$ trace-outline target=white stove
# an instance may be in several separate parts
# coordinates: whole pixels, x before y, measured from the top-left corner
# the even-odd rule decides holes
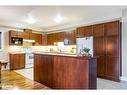
[[[34,60],[33,56],[34,58],[34,54],[32,52],[32,48],[28,47],[27,48],[23,48],[23,50],[25,53],[25,68],[32,68],[33,66]]]
[[[34,59],[33,60],[34,55],[31,53],[26,53],[25,60],[26,58],[26,63],[25,68],[32,68],[33,67]]]

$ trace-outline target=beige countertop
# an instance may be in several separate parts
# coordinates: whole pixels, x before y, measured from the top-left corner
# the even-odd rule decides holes
[[[25,54],[25,52],[9,52],[9,54]]]
[[[85,56],[81,56],[74,54],[62,53],[50,53],[38,52],[34,52],[34,54],[36,54],[49,55],[60,56],[69,57],[82,58],[88,59],[91,58],[97,58],[95,57]]]
[[[76,57],[78,55],[74,54],[64,53],[57,53],[45,52],[34,52],[34,54],[44,54],[49,55],[53,55],[66,56],[71,56]]]

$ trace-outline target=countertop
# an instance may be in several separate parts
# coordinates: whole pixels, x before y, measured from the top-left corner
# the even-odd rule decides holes
[[[25,54],[25,52],[9,52],[9,54]]]
[[[49,55],[53,55],[66,56],[70,56],[77,57],[77,55],[75,54],[61,53],[52,53],[48,52],[50,53],[46,52],[48,53],[42,52],[34,52],[34,54],[40,54]]]
[[[97,57],[85,56],[80,56],[75,54],[63,53],[51,53],[39,52],[34,52],[34,54],[36,54],[49,55],[60,56],[69,57],[82,58],[88,59],[92,58],[96,58]]]

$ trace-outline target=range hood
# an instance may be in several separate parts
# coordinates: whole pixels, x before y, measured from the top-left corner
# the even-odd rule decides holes
[[[23,42],[31,43],[35,43],[35,40],[33,40],[23,39]]]

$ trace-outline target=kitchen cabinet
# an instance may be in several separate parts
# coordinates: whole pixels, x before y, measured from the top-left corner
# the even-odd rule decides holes
[[[35,40],[35,45],[42,45],[42,34],[32,33],[30,35],[30,39],[33,40]]]
[[[104,37],[104,24],[95,24],[97,25],[93,25],[93,36],[96,37]]]
[[[9,45],[17,45],[11,42],[12,37],[15,37],[25,39],[35,40],[35,44],[33,45],[42,45],[42,34],[32,33],[32,30],[30,29],[24,29],[24,31],[23,32],[13,31],[14,30],[9,31]],[[22,44],[17,44],[20,45],[24,45]]]
[[[10,60],[9,58],[10,64],[10,69],[12,70],[21,69],[25,68],[25,54],[9,54],[9,56]]]
[[[63,42],[66,36],[65,37],[66,33],[64,32],[63,32],[56,33],[57,37],[56,35],[57,42]]]
[[[91,25],[89,26],[85,26],[77,28],[76,33],[76,37],[81,37],[88,36],[92,36],[93,34],[93,26]]]
[[[91,25],[89,26],[85,26],[84,29],[84,36],[92,36],[93,34],[93,26]]]
[[[63,44],[67,45],[76,45],[76,41],[75,32],[73,31],[71,32],[65,32],[64,39],[63,41],[65,42],[65,40],[68,40],[68,43],[67,44],[65,43]]]
[[[42,45],[45,46],[47,45],[47,34],[42,34]]]
[[[76,44],[75,33],[71,32],[73,33],[69,32],[58,32],[60,33],[56,33],[48,34],[47,37],[48,45],[54,45],[54,42],[64,42],[66,40],[69,42],[65,45],[75,45]]]
[[[53,57],[51,56],[46,55],[48,56],[42,56],[39,54],[35,54],[34,57],[35,61],[34,59],[34,80],[39,82],[50,87],[52,87],[52,78],[53,68],[52,70],[53,66],[52,68],[53,64]]]
[[[121,49],[120,49],[121,47],[120,42],[121,44],[120,35],[121,35],[120,32],[121,32],[120,29],[120,22],[118,21],[112,21],[114,22],[109,22],[101,24],[94,25],[93,27],[94,43],[94,55],[97,56],[98,56],[97,61],[97,74],[100,78],[101,77],[117,81],[119,81],[121,71],[120,69],[121,63],[120,59],[121,61],[120,52],[121,54]]]
[[[22,46],[23,45],[22,42],[23,44],[23,39],[22,32],[18,31],[16,31],[10,30],[9,33],[9,45],[11,45]]]
[[[54,45],[53,34],[48,34],[47,37],[47,42],[48,40],[47,44],[50,45]]]
[[[121,36],[120,32],[121,34],[120,27],[120,22],[118,21],[113,21],[115,22],[111,22],[105,23],[104,28],[105,26],[106,41],[105,39],[106,43],[106,74],[105,74],[107,78],[114,80],[119,81],[120,75],[120,70],[121,72],[120,67],[121,63],[120,59],[121,61],[121,55],[120,57],[121,53],[121,43],[120,45],[121,41],[120,34]]]
[[[34,60],[34,80],[43,84],[53,89],[96,89],[96,81],[97,83],[96,76],[96,58],[78,57],[69,56],[63,55],[65,56],[58,55],[40,54],[36,53],[35,52],[34,57],[37,60]]]
[[[78,27],[76,30],[76,37],[84,37],[85,33],[84,35],[84,27]]]

